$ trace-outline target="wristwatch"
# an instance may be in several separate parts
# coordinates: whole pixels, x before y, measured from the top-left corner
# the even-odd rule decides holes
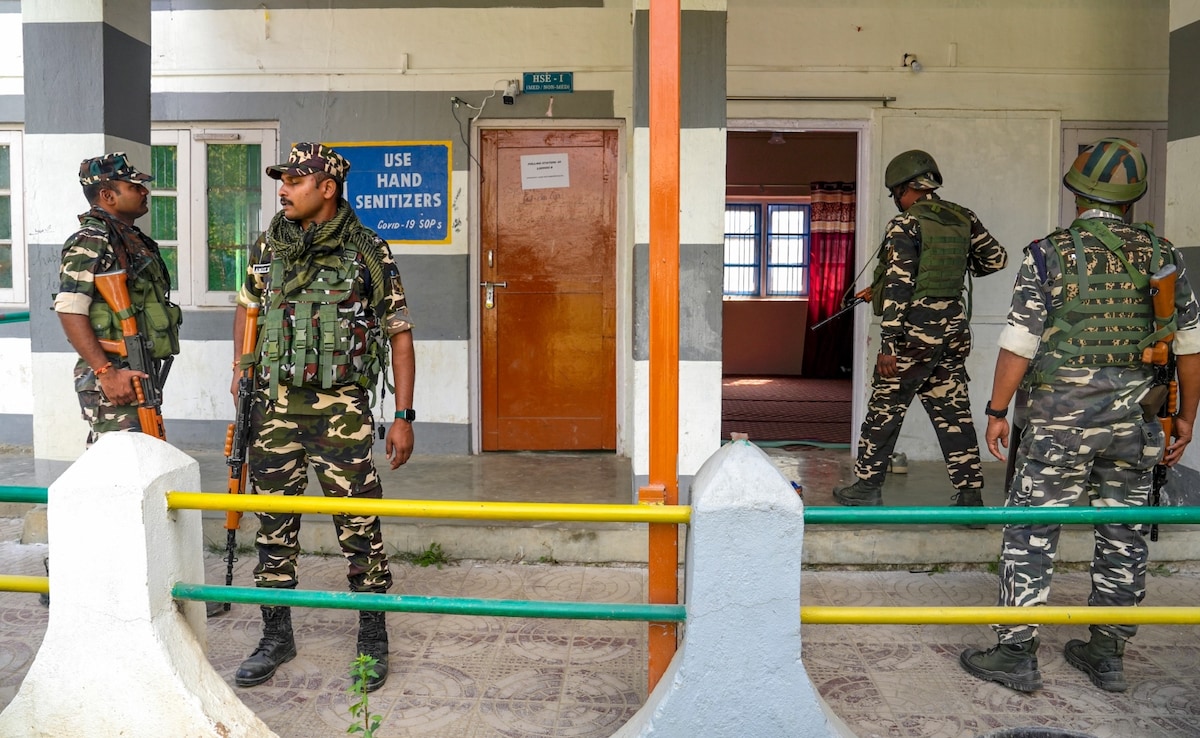
[[[415,411],[409,407],[401,410],[396,410],[394,417],[397,420],[403,420],[410,423],[414,421],[416,417]]]
[[[991,417],[1002,419],[1006,418],[1008,411],[1007,407],[1001,410],[992,409],[989,402],[985,407],[985,414]]]

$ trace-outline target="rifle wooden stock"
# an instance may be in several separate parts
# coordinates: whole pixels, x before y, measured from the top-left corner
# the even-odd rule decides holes
[[[1166,397],[1158,411],[1157,416],[1164,432],[1164,443],[1163,456],[1154,468],[1152,480],[1151,506],[1158,506],[1161,501],[1161,492],[1167,481],[1167,465],[1163,462],[1173,435],[1174,418],[1178,410],[1174,360],[1170,347],[1175,332],[1168,332],[1153,345],[1143,350],[1143,362],[1154,366],[1156,373],[1156,385],[1167,387]],[[1179,270],[1171,263],[1150,277],[1150,290],[1155,319],[1155,330],[1164,330],[1175,316],[1175,287]],[[1158,524],[1151,524],[1150,541],[1157,541],[1159,536]]]
[[[247,461],[249,441],[249,425],[254,383],[255,365],[251,363],[242,367],[237,389],[235,419],[227,428],[225,447],[226,460],[230,468],[228,494],[243,494],[247,486]],[[236,560],[236,535],[242,516],[242,511],[227,511],[225,525],[227,531],[226,572],[226,585],[231,587],[233,579],[233,566]],[[241,357],[255,355],[257,341],[257,320],[260,307],[256,304],[247,307],[241,349]],[[223,607],[226,611],[230,609],[230,603],[224,603]]]
[[[124,269],[95,275],[96,288],[112,311],[118,315],[124,342],[101,340],[101,346],[105,351],[119,355],[130,361],[131,368],[151,374],[144,355],[144,345],[133,313]],[[161,399],[156,386],[148,393],[140,378],[136,377],[131,380],[137,398],[138,416],[142,432],[166,441],[165,427],[161,412]],[[131,344],[137,349],[131,351]]]

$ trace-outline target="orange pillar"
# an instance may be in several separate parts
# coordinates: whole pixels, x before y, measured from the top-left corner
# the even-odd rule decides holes
[[[680,40],[680,0],[649,0],[649,256],[649,483],[641,498],[659,497],[662,504],[678,505],[679,307]],[[660,605],[678,602],[678,526],[665,524],[649,524],[649,601]],[[649,628],[649,689],[653,689],[667,668],[676,650],[677,628],[674,623],[650,623]]]

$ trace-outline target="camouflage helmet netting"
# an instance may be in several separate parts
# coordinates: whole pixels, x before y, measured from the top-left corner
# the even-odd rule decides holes
[[[1118,204],[1131,203],[1141,198],[1147,190],[1147,165],[1144,155],[1134,143],[1122,138],[1104,138],[1086,147],[1076,158],[1062,180],[1064,185],[1075,194],[1103,203]]]

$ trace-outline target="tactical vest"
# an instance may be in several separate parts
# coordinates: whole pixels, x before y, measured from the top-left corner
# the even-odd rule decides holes
[[[1112,232],[1101,219],[1075,220],[1067,232],[1070,238],[1049,238],[1060,259],[1063,283],[1062,304],[1051,308],[1030,379],[1035,383],[1046,383],[1063,367],[1142,366],[1142,350],[1177,329],[1174,314],[1166,326],[1156,330],[1148,276],[1173,261],[1171,250],[1160,248],[1160,242],[1150,226],[1143,224],[1131,226],[1145,232],[1151,240],[1149,257],[1144,271],[1131,261],[1131,255],[1145,258],[1146,254],[1127,254],[1128,243]],[[1081,227],[1093,235],[1085,242],[1081,236]]]
[[[281,289],[284,279],[283,259],[272,259],[263,298],[266,308],[259,316],[259,346],[260,366],[269,383],[271,397],[278,400],[280,383],[326,389],[355,384],[373,390],[386,356],[386,346],[376,319],[368,312],[366,297],[356,291],[356,277],[359,273],[357,248],[347,243],[336,266],[321,266],[309,284],[292,294],[284,296]]]
[[[918,219],[921,234],[919,258],[913,297],[917,299],[926,297],[939,298],[957,298],[962,292],[967,267],[970,244],[971,220],[962,207],[948,201],[925,198],[914,203],[906,212]],[[874,314],[880,317],[883,313],[883,283],[888,267],[888,254],[881,249],[874,274],[872,299]]]
[[[124,340],[120,320],[135,315],[139,330],[147,340],[151,356],[158,360],[180,353],[179,328],[182,321],[182,309],[169,300],[170,277],[165,263],[157,252],[127,256],[128,264],[122,263],[126,271],[127,286],[130,298],[130,309],[117,314],[98,293],[89,308],[89,320],[97,337],[104,340]],[[112,243],[106,229],[101,226],[89,225],[81,231],[86,235],[107,240],[114,250],[122,247]]]

